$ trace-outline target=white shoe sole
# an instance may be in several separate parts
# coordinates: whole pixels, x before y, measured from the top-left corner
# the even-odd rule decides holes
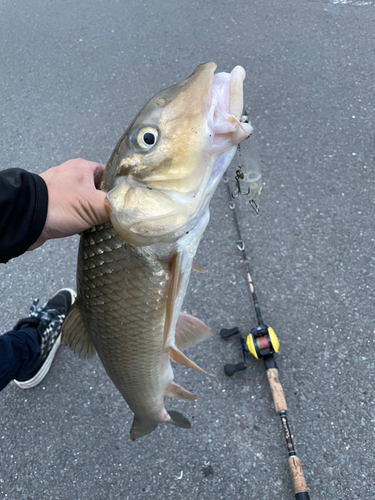
[[[61,343],[61,332],[45,361],[38,372],[30,379],[26,381],[20,381],[14,380],[15,384],[19,387],[23,389],[27,389],[32,388],[38,385],[44,379],[48,372],[51,366],[52,362]],[[67,291],[71,294],[72,300],[72,305],[74,302],[76,297],[76,293],[73,289],[65,288],[60,290],[56,294],[63,290]]]

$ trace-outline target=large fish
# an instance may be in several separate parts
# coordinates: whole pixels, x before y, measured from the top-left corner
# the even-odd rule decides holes
[[[134,420],[130,433],[133,440],[152,432],[159,423],[169,423],[188,428],[191,423],[177,411],[166,412],[163,396],[192,400],[197,397],[173,382],[173,372],[170,360],[206,373],[183,354],[182,350],[210,336],[210,331],[200,320],[180,312],[198,244],[209,220],[209,201],[235,153],[237,144],[250,136],[252,125],[240,122],[243,105],[244,68],[236,66],[231,73],[214,74],[216,66],[213,62],[199,65],[191,76],[182,82],[158,93],[144,106],[116,145],[105,170],[101,187],[106,192],[111,223],[94,227],[82,234],[79,251],[77,278],[78,297],[63,327],[63,342],[81,357],[91,357],[97,352],[108,374],[134,413]]]

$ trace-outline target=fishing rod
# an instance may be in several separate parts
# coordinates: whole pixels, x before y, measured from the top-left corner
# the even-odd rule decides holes
[[[249,262],[246,255],[245,246],[236,212],[234,199],[241,195],[246,195],[250,197],[250,204],[258,215],[259,207],[255,200],[259,196],[261,189],[261,176],[256,164],[251,166],[242,163],[240,144],[238,150],[238,166],[235,177],[236,187],[232,193],[228,177],[223,178],[227,189],[229,207],[232,212],[238,238],[235,243],[241,255],[246,274],[246,278],[257,322],[257,326],[252,329],[246,339],[237,327],[230,329],[220,329],[220,338],[227,339],[238,334],[240,339],[243,361],[236,364],[225,364],[224,371],[228,377],[247,368],[247,359],[250,353],[256,359],[263,359],[276,413],[280,416],[281,424],[287,447],[289,464],[295,495],[295,500],[310,500],[300,460],[297,456],[287,416],[288,410],[283,390],[279,378],[278,370],[274,356],[279,350],[279,341],[273,329],[263,322],[261,311],[250,270]],[[248,120],[245,112],[240,121]]]

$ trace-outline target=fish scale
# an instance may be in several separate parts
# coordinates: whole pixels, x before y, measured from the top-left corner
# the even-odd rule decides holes
[[[80,309],[83,320],[106,371],[135,413],[163,413],[163,400],[160,396],[162,380],[154,375],[164,370],[169,360],[168,352],[162,357],[165,308],[169,280],[168,271],[156,260],[145,259],[143,250],[127,245],[117,234],[109,224],[90,228],[81,238],[78,274],[79,287],[77,305]],[[138,392],[143,392],[145,403],[139,403]],[[138,380],[130,387],[124,383],[130,379]],[[104,277],[112,283],[121,283],[121,288],[114,288]],[[121,263],[121,268],[112,266],[113,262]]]

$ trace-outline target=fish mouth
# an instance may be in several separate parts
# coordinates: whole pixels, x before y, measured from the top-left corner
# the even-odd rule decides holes
[[[185,148],[181,157],[185,168],[181,167],[173,154],[168,157],[169,163],[153,161],[150,154],[149,167],[147,171],[147,161],[143,160],[134,175],[116,176],[111,190],[107,194],[110,210],[111,221],[116,231],[126,242],[136,246],[147,246],[157,243],[173,243],[196,226],[199,220],[208,209],[209,202],[220,180],[235,154],[237,144],[249,137],[252,131],[251,123],[241,123],[240,119],[243,109],[243,85],[246,75],[244,68],[238,65],[229,73],[215,73],[216,63],[206,63],[199,66],[188,79],[156,95],[139,114],[140,118],[154,116],[153,101],[158,107],[162,99],[166,104],[158,119],[157,126],[161,130],[160,136],[169,137],[170,150],[177,153],[177,159],[181,147]],[[180,134],[174,132],[176,120],[182,123]],[[133,123],[137,124],[137,117]]]
[[[244,106],[243,97],[243,83],[246,77],[246,72],[242,66],[237,66],[229,73],[218,73],[214,75],[209,104],[209,110],[207,120],[208,126],[212,133],[213,139],[213,148],[217,148],[218,152],[217,158],[214,163],[207,187],[211,191],[216,189],[218,182],[224,174],[235,153],[235,147],[241,142],[249,138],[253,130],[253,128],[250,123],[242,123],[240,119],[242,115]]]
[[[224,135],[234,145],[248,138],[253,130],[250,124],[244,124],[239,121],[243,111],[243,83],[246,77],[246,72],[242,66],[236,66],[230,74],[226,73],[218,73],[214,75],[209,104],[208,121],[208,125],[214,136],[216,142],[221,141],[222,146],[229,144],[223,143]]]

